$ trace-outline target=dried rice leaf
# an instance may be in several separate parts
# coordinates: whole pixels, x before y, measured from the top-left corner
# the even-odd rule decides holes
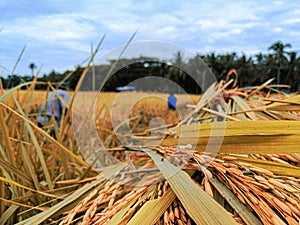
[[[1,167],[7,171],[8,172],[10,172],[21,179],[27,184],[31,184],[33,183],[32,179],[25,174],[20,171],[16,168],[12,166],[12,165],[5,161],[0,158],[0,167]]]
[[[12,144],[10,139],[8,127],[6,121],[5,122],[4,109],[3,111],[1,107],[0,110],[0,119],[1,133],[3,133],[3,137],[6,149],[7,149],[6,154],[7,152],[7,157],[10,163],[14,166],[15,166],[15,158],[13,152]]]
[[[0,221],[0,225],[4,225],[10,218],[20,206],[16,205],[11,205],[3,214],[2,216],[1,214]]]
[[[133,217],[128,223],[128,225],[142,224],[149,225],[155,224],[167,209],[174,200],[176,196],[172,190],[173,189],[169,189],[163,196],[158,198],[154,200],[147,201],[143,206]]]
[[[257,121],[258,119],[253,111],[252,113],[251,110],[251,109],[245,101],[244,99],[238,96],[231,96],[232,99],[239,105],[242,110],[246,111],[245,115],[246,114],[252,121]]]
[[[245,134],[251,135],[252,134],[300,134],[300,121],[254,121],[256,122],[250,121],[241,121],[237,122],[233,121],[229,121],[227,122],[222,122],[199,124],[194,124],[182,126],[178,128],[172,129],[172,131],[179,135],[181,131],[184,137],[192,136],[190,133],[198,132],[200,136],[209,136],[213,133],[221,129],[225,131],[225,136]]]
[[[42,129],[40,128],[30,120],[25,117],[14,110],[5,104],[4,105],[1,101],[0,104],[0,105],[6,108],[16,115],[21,118],[25,121],[29,123],[30,125],[41,133],[46,137],[48,141],[53,143],[59,147],[62,150],[66,152],[76,160],[79,164],[84,166],[89,167],[88,163],[83,160],[80,156],[75,154],[67,148],[61,143],[56,140],[52,137],[46,132]]]
[[[263,89],[271,83],[275,78],[272,78],[266,81],[266,82],[259,86],[248,95],[247,98],[248,99],[252,96],[259,92],[259,91]]]
[[[31,139],[32,140],[36,150],[38,158],[39,158],[42,168],[44,175],[48,185],[49,189],[53,189],[54,187],[52,179],[51,179],[49,171],[43,154],[37,139],[34,132],[32,128],[27,121],[24,121],[25,126],[27,129],[30,135]],[[15,102],[21,114],[26,118],[26,116],[24,112],[17,101],[16,99]]]
[[[54,198],[57,198],[57,196],[55,195],[40,191],[35,190],[31,188],[25,186],[19,183],[14,181],[0,176],[0,181],[5,182],[3,183],[8,183],[14,186],[15,186],[28,190],[32,192],[39,193],[39,194]]]
[[[284,111],[300,111],[300,95],[297,95],[286,99],[283,101],[279,102],[275,102],[271,104],[266,107],[267,110]]]
[[[112,176],[117,172],[124,168],[127,164],[128,163],[122,163],[108,169],[100,174],[101,178],[95,181],[80,188],[73,193],[65,199],[47,210],[18,223],[18,225],[25,225],[39,224],[45,221],[55,214],[61,214],[65,212],[67,206],[79,200],[83,196],[88,194],[93,188],[101,183],[106,179]]]
[[[221,182],[216,178],[212,177],[211,182],[216,189],[220,194],[228,203],[243,220],[247,225],[254,225],[252,224],[258,225],[262,224],[260,220],[250,211],[250,209],[245,206],[229,189]]]
[[[183,171],[179,168],[174,166],[163,158],[152,151],[148,149],[141,149],[145,152],[151,157],[168,182],[174,192],[183,205],[186,210],[191,217],[197,224],[202,225],[213,225],[218,224],[222,225],[231,224],[236,224],[233,218],[229,215],[227,211],[213,199],[195,183],[187,173]]]
[[[287,164],[283,164],[281,163],[264,160],[251,158],[235,156],[237,158],[236,162],[241,162],[253,165],[270,171],[274,173],[274,174],[286,176],[300,177],[300,167],[295,166]]]
[[[34,184],[36,189],[40,191],[41,190],[39,181],[38,180],[38,175],[37,175],[31,160],[28,154],[28,150],[27,152],[24,148],[24,146],[22,142],[20,145],[21,154],[24,161],[24,166],[27,171],[30,175]]]
[[[129,204],[125,207],[123,208],[114,215],[109,221],[106,225],[111,225],[122,224],[122,221],[124,216],[132,206],[132,202],[131,204]],[[132,199],[135,201],[136,201],[136,199]]]
[[[6,100],[16,91],[22,87],[32,84],[32,82],[25,82],[27,83],[23,83],[16,86],[12,88],[7,91],[2,95],[0,97],[0,102],[4,102]]]
[[[225,122],[187,125],[170,131],[176,133],[176,137],[163,140],[161,144],[163,146],[175,146],[179,144],[196,144],[196,151],[204,151],[209,142],[211,148],[219,148],[220,146],[219,152],[236,154],[254,154],[259,153],[263,154],[274,153],[296,153],[300,152],[300,121],[238,121],[240,122],[233,121]]]

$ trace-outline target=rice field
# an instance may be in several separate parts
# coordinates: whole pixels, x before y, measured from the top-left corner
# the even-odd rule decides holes
[[[167,106],[167,94],[126,92],[122,93],[101,93],[94,108],[95,122],[98,134],[105,145],[104,153],[93,147],[93,141],[85,144],[88,150],[96,152],[92,164],[82,155],[70,120],[72,113],[67,114],[63,119],[60,131],[55,129],[57,139],[52,138],[47,131],[37,127],[35,118],[40,106],[47,96],[47,92],[35,91],[33,82],[27,90],[1,90],[0,103],[0,224],[171,224],[295,224],[299,224],[300,214],[300,113],[300,96],[296,94],[286,95],[267,83],[257,87],[226,89],[226,84],[216,84],[201,96],[191,95],[190,97],[195,105],[190,105],[187,96],[178,95],[178,111],[170,111]],[[127,143],[118,141],[111,120],[115,106],[120,107],[121,111],[128,112],[132,134],[126,136]],[[162,126],[158,123],[150,127],[151,118],[161,117],[170,126]],[[88,97],[95,93],[82,93],[87,96],[80,107],[87,111]],[[121,115],[116,114],[116,123],[123,123]],[[135,96],[140,100],[128,108]],[[157,137],[163,137],[162,141],[156,142]],[[117,162],[111,161],[111,155]],[[77,93],[70,93],[75,98]],[[184,116],[179,116],[180,109]]]
[[[91,107],[93,96],[98,95],[94,109],[95,119],[95,123],[99,130],[99,134],[103,140],[109,135],[107,129],[112,130],[113,128],[111,122],[112,111],[114,105],[119,104],[120,112],[129,112],[129,118],[138,118],[130,122],[131,125],[136,123],[137,119],[139,121],[132,132],[139,133],[149,129],[149,123],[151,119],[159,117],[163,120],[165,124],[174,124],[179,122],[181,116],[185,115],[191,111],[191,110],[186,107],[187,104],[196,104],[199,100],[201,96],[197,95],[190,95],[188,96],[181,94],[176,95],[177,99],[177,108],[182,113],[180,114],[176,111],[169,110],[167,103],[168,94],[162,93],[129,92],[124,92],[120,93],[114,92],[80,92],[83,96],[84,101],[81,102],[79,108],[82,111]],[[24,110],[28,116],[33,121],[35,121],[42,103],[46,101],[49,92],[45,91],[33,91],[30,95],[30,99]],[[18,90],[5,101],[8,105],[14,105],[14,97],[21,103],[26,95],[26,90]],[[109,147],[113,147],[117,145],[116,140],[112,140]],[[115,116],[117,125],[122,122],[122,118],[118,119],[118,116]],[[69,91],[72,98],[75,92]],[[117,99],[121,97],[121,101]]]

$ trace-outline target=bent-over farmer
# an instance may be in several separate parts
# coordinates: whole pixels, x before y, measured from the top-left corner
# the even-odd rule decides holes
[[[68,92],[67,91],[65,86],[59,86],[58,89],[48,94],[46,102],[43,103],[40,109],[39,113],[39,117],[37,118],[38,124],[38,126],[42,128],[51,129],[50,134],[55,138],[56,138],[55,131],[55,129],[59,130],[62,117],[66,112],[68,108],[68,104],[70,103],[70,96]],[[56,126],[57,128],[54,127]]]

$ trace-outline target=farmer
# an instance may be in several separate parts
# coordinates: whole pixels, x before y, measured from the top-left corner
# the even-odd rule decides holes
[[[168,108],[172,110],[176,110],[176,106],[177,98],[173,95],[175,94],[171,93],[168,98]]]
[[[58,131],[60,127],[60,122],[62,117],[66,112],[68,108],[68,104],[70,103],[70,96],[66,89],[66,85],[61,85],[55,91],[51,92],[48,94],[46,102],[43,103],[41,107],[39,112],[39,116],[37,120],[38,122],[38,126],[42,128],[42,127],[51,129],[50,134],[52,137],[56,138],[55,132],[56,128]],[[53,125],[55,124],[51,121],[56,121],[56,125]],[[54,127],[56,126],[57,128]]]

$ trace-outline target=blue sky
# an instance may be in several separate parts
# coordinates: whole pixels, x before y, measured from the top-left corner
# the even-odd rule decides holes
[[[267,52],[267,48],[273,43],[280,40],[284,43],[291,43],[293,51],[300,52],[300,1],[241,1],[237,0],[183,1],[178,0],[168,1],[109,1],[87,0],[41,0],[37,1],[29,0],[0,0],[0,75],[6,75],[12,70],[24,45],[26,45],[26,50],[15,72],[19,74],[31,74],[28,65],[33,61],[38,67],[42,67],[41,74],[47,73],[54,69],[60,72],[72,69],[83,62],[89,56],[91,43],[97,44],[103,34],[107,35],[100,52],[107,52],[127,42],[132,33],[139,29],[134,41],[152,40],[167,41],[184,47],[195,53],[205,54],[213,52],[218,53],[235,52],[253,55],[259,52]]]

